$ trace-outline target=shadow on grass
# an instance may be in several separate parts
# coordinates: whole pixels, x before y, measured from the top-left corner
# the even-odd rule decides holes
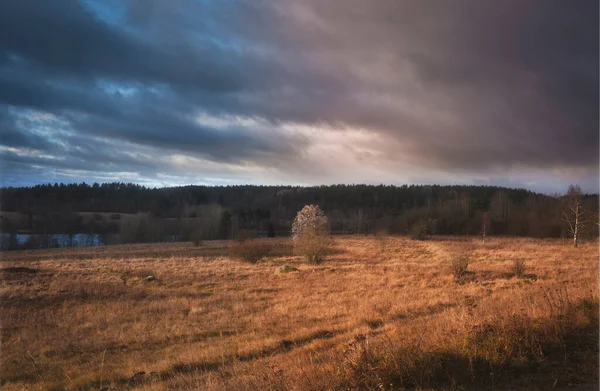
[[[470,283],[475,282],[486,282],[498,280],[509,280],[515,278],[519,278],[525,280],[536,281],[539,277],[535,274],[524,274],[520,277],[516,277],[515,273],[509,272],[503,272],[487,270],[475,272],[470,271],[466,271],[458,278],[456,278],[456,282],[460,284]]]
[[[418,308],[409,310],[392,315],[392,319],[397,320],[415,319],[415,318],[432,315],[445,311],[452,308],[458,307],[461,304],[457,303],[439,303],[427,306],[423,306]]]
[[[213,371],[218,369],[222,366],[230,363],[234,361],[245,362],[256,360],[262,358],[284,353],[293,349],[310,343],[315,340],[324,339],[329,339],[342,332],[343,331],[320,330],[303,337],[295,339],[282,339],[279,344],[264,348],[258,351],[245,354],[238,354],[228,360],[216,362],[205,362],[178,364],[173,366],[170,370],[160,373],[159,377],[164,380],[173,377],[178,373],[187,373]]]
[[[3,308],[12,309],[18,308],[27,311],[39,309],[59,307],[67,303],[77,302],[80,303],[104,303],[115,302],[126,303],[131,302],[140,305],[146,305],[148,301],[180,298],[189,299],[202,299],[211,296],[212,292],[187,292],[155,291],[147,289],[143,286],[135,287],[125,286],[121,283],[98,283],[93,282],[86,284],[79,284],[57,292],[41,293],[36,296],[30,297],[17,297],[6,295],[0,295]]]
[[[121,377],[112,379],[111,381],[104,381],[104,386],[115,387],[119,388],[144,385],[159,381],[166,381],[180,377],[185,374],[210,372],[217,371],[225,365],[228,365],[236,361],[243,362],[247,362],[287,352],[293,349],[310,343],[315,340],[332,338],[336,335],[345,332],[337,330],[319,330],[306,336],[295,339],[282,339],[279,344],[264,348],[258,351],[245,354],[240,354],[227,358],[222,361],[211,361],[184,363],[173,365],[170,369],[160,372],[154,372],[146,373],[141,371],[134,374],[129,378]],[[94,380],[84,385],[86,389],[99,389],[101,385],[99,380]]]
[[[339,380],[339,388],[351,390],[376,389],[381,383],[393,389],[483,389],[499,386],[514,388],[532,386],[543,389],[570,384],[598,382],[598,298],[593,298],[570,303],[562,310],[542,319],[534,319],[516,315],[493,324],[485,324],[474,327],[464,342],[453,346],[426,349],[419,346],[406,346],[395,348],[389,344],[370,350],[365,346],[344,366],[343,373]]]
[[[38,271],[40,270],[31,268],[25,267],[7,267],[3,268],[0,268],[0,272],[3,274],[21,273],[25,273],[32,274],[38,273]]]

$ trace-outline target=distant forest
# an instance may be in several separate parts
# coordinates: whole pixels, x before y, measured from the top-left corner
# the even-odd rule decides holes
[[[340,185],[309,187],[271,186],[190,186],[153,189],[134,184],[115,183],[87,185],[83,184],[52,184],[29,187],[0,189],[1,231],[6,234],[26,233],[33,234],[120,234],[119,242],[141,242],[162,241],[167,236],[181,240],[234,239],[241,230],[263,236],[288,235],[296,213],[306,204],[318,204],[328,216],[331,232],[371,234],[381,232],[412,235],[421,238],[428,235],[482,235],[504,235],[542,237],[559,237],[567,235],[567,227],[561,217],[566,202],[564,196],[549,196],[525,190],[488,186],[466,186],[406,185],[400,186]],[[581,200],[588,224],[582,226],[581,239],[594,238],[598,236],[598,195],[584,195]]]

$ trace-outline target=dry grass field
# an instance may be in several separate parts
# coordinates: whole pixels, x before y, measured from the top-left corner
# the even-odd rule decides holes
[[[228,257],[228,242],[206,242],[195,248],[191,243],[111,246],[98,248],[3,252],[0,276],[1,334],[0,387],[7,390],[162,389],[217,390],[501,389],[598,389],[598,242],[584,243],[577,249],[559,240],[490,238],[485,244],[476,239],[434,238],[422,242],[399,237],[335,237],[332,252],[321,266],[308,265],[291,251],[290,239],[272,239],[273,253],[255,265]],[[467,271],[456,279],[450,265],[458,258],[469,260]],[[287,263],[300,271],[275,275],[277,267]],[[524,260],[523,275],[515,276],[515,260]]]

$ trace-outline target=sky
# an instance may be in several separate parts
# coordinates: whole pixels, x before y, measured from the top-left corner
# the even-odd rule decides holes
[[[585,192],[599,192],[599,5],[597,0],[409,1],[375,0],[307,1],[107,0],[4,0],[0,2],[0,186],[26,186],[52,182],[133,182],[149,186],[261,184],[265,185],[376,184],[470,184],[521,187],[546,193],[565,192],[569,184],[579,184]]]

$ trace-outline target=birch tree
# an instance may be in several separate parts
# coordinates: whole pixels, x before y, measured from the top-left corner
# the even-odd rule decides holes
[[[580,187],[571,185],[568,190],[565,201],[565,204],[562,210],[562,218],[566,225],[567,232],[573,237],[573,246],[578,247],[578,235],[583,227],[585,226],[585,212],[581,200],[581,191]]]
[[[491,221],[488,210],[482,213],[481,228],[482,242],[485,243],[486,237],[487,232],[489,232],[489,228]]]

